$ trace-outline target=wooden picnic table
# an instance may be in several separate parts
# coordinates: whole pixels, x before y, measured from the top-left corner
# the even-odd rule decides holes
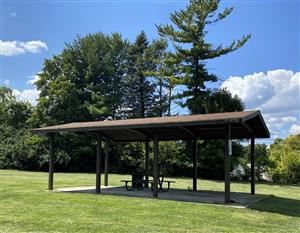
[[[121,180],[123,183],[124,181],[126,190],[131,191],[135,190],[135,189],[139,190],[143,190],[146,186],[146,184],[150,184],[151,186],[151,190],[153,190],[153,180],[148,180],[147,182],[144,178],[145,175],[143,174],[132,174],[132,179],[130,180]],[[165,180],[165,176],[164,175],[160,175],[158,178],[158,183],[160,192],[161,191],[169,191],[171,183],[176,183],[175,181],[169,180]],[[163,189],[164,182],[165,183],[167,183],[167,189]],[[128,183],[131,183],[131,187],[129,187]]]

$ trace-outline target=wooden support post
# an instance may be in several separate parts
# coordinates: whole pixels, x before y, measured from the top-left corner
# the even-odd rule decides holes
[[[149,174],[148,175],[149,169],[149,143],[148,139],[145,143],[145,187],[148,188]]]
[[[197,191],[197,141],[196,139],[192,141],[192,148],[193,164],[193,191]]]
[[[105,168],[103,169],[105,169],[104,173],[105,172],[104,182],[104,186],[108,186],[108,180],[109,164],[109,147],[108,140],[106,140],[105,145]]]
[[[54,134],[50,134],[48,135],[49,137],[49,167],[48,184],[48,190],[53,190],[53,181],[54,165]]]
[[[255,195],[255,137],[253,136],[251,136],[251,195]]]
[[[102,154],[102,142],[100,138],[97,138],[97,143],[96,147],[97,151],[96,166],[96,193],[100,193],[101,191],[101,176]]]
[[[159,142],[157,138],[154,138],[154,143],[153,141],[154,146],[154,150],[153,167],[153,197],[158,197],[158,160],[159,146]]]
[[[225,183],[225,203],[229,203],[230,201],[230,159],[231,145],[230,141],[231,133],[231,128],[229,124],[227,128],[226,126],[226,130],[225,135],[226,133],[225,140],[225,148],[224,159]]]

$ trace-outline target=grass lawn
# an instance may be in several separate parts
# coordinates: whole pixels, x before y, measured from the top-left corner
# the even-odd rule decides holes
[[[103,195],[50,192],[46,191],[48,174],[40,172],[28,172],[9,170],[0,170],[1,209],[0,214],[0,232],[158,232],[266,232],[270,233],[277,232],[300,232],[300,187],[291,185],[257,184],[256,189],[257,193],[274,195],[256,203],[246,209],[241,209],[224,206],[160,200]],[[87,186],[95,185],[95,174],[67,173],[54,173],[54,188],[66,187]],[[199,180],[198,187],[203,190],[223,191],[223,182],[204,180]],[[251,185],[244,183],[232,183],[232,191],[249,192]],[[176,179],[176,184],[171,187],[185,188],[193,186],[190,179]],[[109,180],[110,185],[120,185],[120,180],[127,177],[121,175],[110,175]]]

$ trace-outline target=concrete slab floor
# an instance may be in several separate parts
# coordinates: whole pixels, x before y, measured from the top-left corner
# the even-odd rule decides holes
[[[179,189],[171,189],[166,192],[159,192],[157,199],[179,201],[199,203],[213,204],[217,204],[235,207],[240,208],[245,208],[256,202],[268,197],[267,195],[263,195],[259,194],[255,195],[251,195],[247,193],[243,193],[231,192],[231,198],[232,202],[228,204],[224,204],[224,192],[214,191],[199,191],[195,192],[187,190]],[[112,195],[132,197],[147,198],[151,199],[153,198],[151,189],[136,190],[132,191],[128,191],[122,186],[101,186],[101,195]],[[86,193],[95,194],[95,187],[91,186],[87,186],[85,187],[78,187],[62,188],[56,189],[56,191],[63,192],[82,193]]]

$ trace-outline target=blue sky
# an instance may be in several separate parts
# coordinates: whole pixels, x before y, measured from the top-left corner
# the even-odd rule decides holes
[[[224,83],[220,82],[216,86],[222,85],[230,89],[233,93],[243,95],[246,91],[253,93],[257,90],[261,91],[251,99],[246,97],[242,98],[246,103],[247,108],[260,108],[269,122],[274,137],[279,136],[284,137],[293,131],[300,132],[299,117],[299,72],[299,25],[299,1],[288,0],[284,1],[244,0],[246,1],[221,1],[220,10],[227,6],[234,6],[234,12],[224,20],[208,28],[209,32],[207,39],[217,45],[221,43],[227,45],[234,39],[238,39],[244,34],[252,33],[252,39],[240,50],[207,63],[208,69],[218,75],[221,80],[228,80]],[[71,42],[77,34],[83,36],[87,34],[101,31],[106,33],[119,32],[126,38],[132,41],[140,31],[144,30],[150,39],[158,38],[155,24],[169,22],[169,13],[184,7],[189,2],[185,1],[150,1],[30,1],[1,1],[1,50],[1,83],[15,89],[20,96],[24,90],[31,90],[35,88],[27,82],[42,69],[43,60],[61,52],[64,47],[65,42]],[[291,99],[297,99],[292,103],[293,107],[282,111],[270,110],[270,106],[264,107],[274,97],[278,97],[278,92],[285,92],[292,93]],[[3,50],[5,46],[20,47],[24,49],[14,54]],[[274,81],[278,79],[279,74],[282,85],[295,85],[290,87],[292,91],[280,89],[280,85]],[[264,89],[256,88],[264,85]],[[254,83],[258,84],[250,89]],[[244,85],[243,89],[238,87]],[[270,103],[277,106],[277,103]],[[36,41],[32,44],[28,42]]]

